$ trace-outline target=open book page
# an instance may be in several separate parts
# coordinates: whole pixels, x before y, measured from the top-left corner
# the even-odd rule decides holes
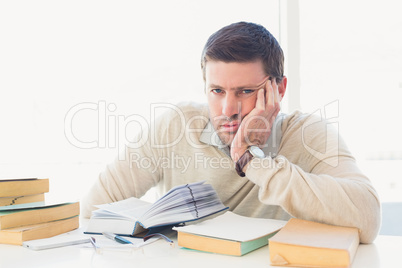
[[[221,201],[213,188],[211,184],[204,184],[204,181],[193,183],[175,187],[153,204],[147,202],[133,197],[125,200],[107,204],[97,205],[98,210],[93,211],[90,223],[102,219],[126,221],[133,223],[137,226],[140,225],[146,229],[168,225],[173,225],[184,222],[196,220],[227,209]],[[91,231],[95,229],[91,227]]]
[[[169,196],[164,196],[150,208],[140,219],[145,220],[152,217],[166,212],[166,213],[183,212],[187,211],[192,212],[200,207],[204,204],[215,200],[219,203],[221,203],[214,190],[211,185],[207,184],[203,185],[198,184],[194,185],[190,185],[186,187],[178,189],[174,192],[170,192]],[[159,202],[161,199],[164,202]]]
[[[93,210],[93,216],[97,218],[106,218],[125,219],[136,220],[142,215],[150,208],[152,204],[142,200],[132,197],[127,199],[112,203],[100,205],[95,206],[101,210]]]
[[[207,236],[224,239],[244,242],[259,238],[279,230],[287,223],[287,221],[271,219],[253,218],[241,216],[231,212],[227,212],[212,219],[210,219],[196,224],[179,227],[175,227],[172,229],[182,232],[191,233],[191,234]]]
[[[191,184],[187,184],[176,186],[174,187],[170,190],[163,196],[157,201],[155,202],[155,206],[156,205],[161,202],[164,202],[164,199],[169,197],[172,193],[180,190],[181,189],[188,188],[188,186],[196,187],[205,183],[205,181],[199,181],[201,182],[196,182]]]
[[[167,208],[175,207],[176,204],[183,204],[187,203],[192,202],[192,196],[190,190],[190,188],[192,192],[200,187],[205,191],[205,184],[203,186],[204,181],[194,183],[182,185],[174,187],[170,190],[163,196],[155,202],[149,210],[146,216],[144,214],[144,218],[152,216],[159,213]]]
[[[147,222],[143,224],[146,228],[149,226],[153,226],[173,224],[180,222],[185,222],[199,219],[210,215],[227,209],[227,207],[223,206],[222,203],[214,203],[216,204],[211,203],[209,206],[205,206],[203,210],[197,214],[195,210],[179,209],[173,213],[168,211],[159,214],[155,217],[151,218],[146,221],[140,221],[143,222]]]
[[[142,216],[140,217],[139,221],[145,226],[156,226],[164,224],[173,224],[179,222],[183,222],[201,218],[222,210],[228,209],[222,203],[213,188],[210,184],[203,184],[201,183],[190,184],[178,188],[176,187],[174,191],[171,191],[157,202]],[[159,202],[161,199],[164,202]]]

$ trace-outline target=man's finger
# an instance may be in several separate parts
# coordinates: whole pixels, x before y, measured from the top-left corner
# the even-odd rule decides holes
[[[266,105],[265,109],[267,110],[272,109],[272,108],[274,104],[274,95],[272,83],[272,80],[270,80],[267,82],[266,91]]]
[[[265,95],[264,93],[264,89],[259,89],[257,94],[256,107],[259,110],[265,110],[265,106],[266,102],[264,95]]]
[[[274,78],[273,85],[273,87],[274,91],[273,89],[274,97],[274,103],[276,107],[279,107],[280,100],[279,95],[279,89],[277,84]]]

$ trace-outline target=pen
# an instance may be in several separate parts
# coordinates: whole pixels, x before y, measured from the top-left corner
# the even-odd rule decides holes
[[[171,246],[175,247],[174,246],[174,241],[170,239],[166,236],[160,233],[155,233],[153,234],[148,235],[144,237],[143,236],[143,240],[144,242],[148,240],[149,238],[154,237],[160,237],[164,239],[165,239],[165,241],[169,242]]]
[[[103,232],[102,234],[109,239],[110,239],[123,244],[132,244],[132,242],[128,240],[123,238],[123,237],[117,235],[109,232]]]
[[[99,248],[98,245],[97,246],[96,241],[94,237],[90,237],[90,241],[93,246],[96,252]]]

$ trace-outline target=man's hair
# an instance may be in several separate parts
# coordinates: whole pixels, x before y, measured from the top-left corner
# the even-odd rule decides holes
[[[283,52],[279,44],[272,34],[267,29],[260,25],[254,23],[242,22],[237,22],[222,28],[210,36],[202,51],[201,65],[204,81],[205,79],[205,70],[207,61],[220,61],[228,63],[235,62],[239,62],[243,63],[261,60],[266,74],[276,78],[277,83],[282,80],[284,73],[284,57]]]

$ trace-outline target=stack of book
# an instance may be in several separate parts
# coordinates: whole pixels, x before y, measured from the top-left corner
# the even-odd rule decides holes
[[[7,244],[21,245],[25,241],[50,237],[70,231],[79,227],[79,202],[48,204],[45,203],[45,193],[49,192],[49,179],[33,179],[0,179],[0,243]]]

